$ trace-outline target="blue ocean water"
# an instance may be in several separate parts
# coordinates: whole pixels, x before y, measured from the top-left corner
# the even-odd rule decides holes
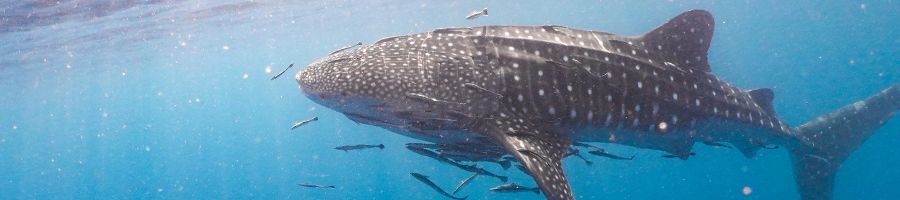
[[[437,199],[444,198],[408,175],[411,171],[429,175],[440,187],[451,188],[469,173],[407,151],[403,144],[416,141],[376,127],[356,124],[340,114],[313,103],[300,92],[292,75],[298,69],[338,48],[359,42],[367,43],[389,36],[429,31],[436,28],[503,24],[518,25],[560,25],[636,36],[689,9],[707,9],[715,16],[717,24],[709,55],[713,73],[741,88],[774,88],[775,108],[784,120],[795,125],[865,97],[900,81],[900,2],[892,1],[616,1],[377,1],[76,1],[4,1],[0,10],[0,199]],[[634,161],[615,161],[592,156],[593,166],[572,157],[563,164],[578,199],[799,199],[786,149],[765,150],[749,160],[735,150],[696,145],[697,155],[685,161],[658,157],[664,153],[614,145],[603,145],[613,151],[637,155]],[[843,164],[836,181],[834,199],[900,199],[900,147],[900,121],[895,119],[888,122]],[[459,193],[472,199],[542,199],[541,195],[492,193],[486,189],[499,184],[496,179],[478,178]],[[531,178],[514,169],[504,171],[495,165],[483,165],[490,170],[510,175],[513,182],[534,186]],[[331,148],[351,144],[384,144],[387,148],[345,152]],[[490,15],[476,20],[463,19],[470,11],[490,8]],[[292,62],[298,65],[283,78],[270,82],[269,78]],[[316,116],[321,120],[290,131],[291,122]],[[333,189],[300,188],[296,184],[305,182],[337,186]],[[752,195],[742,195],[744,186],[752,188]]]

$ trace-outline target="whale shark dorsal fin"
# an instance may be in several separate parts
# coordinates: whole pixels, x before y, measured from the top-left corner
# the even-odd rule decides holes
[[[747,91],[755,103],[760,106],[760,107],[771,115],[775,115],[774,109],[772,104],[774,97],[774,93],[771,89],[765,88],[757,89]]]
[[[645,47],[661,52],[663,59],[681,68],[697,70],[704,72],[710,72],[710,68],[707,62],[707,53],[713,33],[715,24],[714,20],[711,14],[704,10],[692,10],[683,13],[671,19],[657,28],[638,37],[638,40],[645,43]]]
[[[485,135],[515,157],[524,167],[526,171],[538,184],[546,199],[551,200],[573,200],[574,198],[571,188],[562,168],[562,159],[568,151],[571,142],[564,134],[560,134],[552,130],[545,130],[531,123],[523,116],[518,116],[501,111],[489,118],[485,118],[477,127],[476,131]]]

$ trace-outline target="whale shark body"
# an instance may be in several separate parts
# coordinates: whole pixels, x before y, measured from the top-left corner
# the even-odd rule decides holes
[[[791,127],[778,118],[772,106],[773,92],[769,89],[741,90],[712,75],[707,57],[715,23],[711,15],[704,10],[692,10],[675,17],[657,28],[639,36],[621,36],[609,33],[556,26],[492,26],[440,29],[424,33],[386,38],[372,44],[338,51],[314,62],[296,74],[296,79],[304,93],[314,101],[344,114],[353,121],[381,127],[414,138],[439,144],[465,144],[503,150],[520,162],[537,183],[547,199],[575,199],[560,162],[574,142],[612,143],[663,151],[686,160],[694,143],[729,143],[750,158],[760,149],[770,145],[784,146],[790,151],[796,180],[802,199],[830,199],[835,175],[842,162],[900,108],[900,85],[895,85],[868,98],[815,119],[798,127]]]

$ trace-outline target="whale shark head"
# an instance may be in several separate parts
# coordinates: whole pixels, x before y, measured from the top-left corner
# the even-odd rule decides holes
[[[365,111],[373,106],[385,101],[386,94],[391,92],[385,89],[395,87],[386,85],[390,82],[387,75],[380,71],[386,70],[382,66],[373,64],[371,57],[363,55],[364,50],[354,49],[341,49],[341,50],[315,61],[297,73],[295,77],[301,89],[307,97],[320,104],[338,111],[358,113]]]

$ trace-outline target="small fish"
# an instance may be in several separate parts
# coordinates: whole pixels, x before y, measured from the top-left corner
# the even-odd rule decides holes
[[[418,154],[435,159],[441,162],[454,166],[463,170],[471,172],[485,175],[494,177],[499,179],[503,182],[506,182],[509,178],[505,176],[500,176],[490,172],[482,168],[472,165],[465,165],[452,160],[438,153],[431,150],[422,148],[418,148],[414,146],[407,146],[407,150],[408,149]]]
[[[444,147],[445,145],[438,144],[422,143],[407,143],[406,145],[409,147],[420,149],[438,149]]]
[[[435,152],[431,150],[423,148],[420,148],[416,146],[412,146],[408,145],[406,148],[409,150],[421,155],[432,158],[444,163],[456,166],[456,165],[460,165],[460,164],[443,156],[442,156]]]
[[[596,149],[598,150],[589,151],[589,153],[594,155],[606,157],[613,159],[620,160],[633,160],[635,156],[633,155],[629,158],[624,157],[616,155],[611,154],[607,152],[603,149]]]
[[[436,104],[462,104],[464,103],[453,102],[442,100],[425,95],[417,93],[409,93],[406,95],[408,99],[409,98],[419,101]]]
[[[689,157],[691,156],[695,156],[697,154],[693,152],[689,152],[691,153],[678,155],[674,154],[666,155],[662,155],[662,157],[667,158],[679,158],[683,160],[685,160]]]
[[[307,183],[301,183],[297,186],[312,188],[335,188],[335,186],[331,185],[323,185]]]
[[[509,177],[497,175],[493,173],[482,168],[480,168],[475,165],[466,165],[457,163],[456,167],[457,167],[466,171],[467,171],[483,175],[494,177],[498,179],[502,182],[507,182]]]
[[[536,193],[534,194],[539,194],[541,191],[539,187],[527,187],[521,186],[515,183],[506,183],[489,189],[489,191],[494,192],[504,192],[508,193],[519,192],[530,191]]]
[[[465,17],[465,19],[470,20],[472,20],[482,16],[488,16],[488,12],[487,8],[484,8],[480,11],[474,11],[470,14]]]
[[[579,150],[574,148],[570,148],[570,150],[564,157],[572,156],[573,155],[581,159],[588,165],[592,165],[593,163],[593,162],[585,158],[581,155]]]
[[[703,141],[702,143],[709,146],[718,147],[722,147],[731,149],[732,147],[721,143],[715,142]]]
[[[572,145],[575,146],[583,147],[588,148],[603,149],[597,146],[585,143],[577,142],[573,142]]]
[[[468,197],[456,197],[448,193],[442,189],[430,180],[427,178],[429,177],[418,173],[409,173],[418,180],[424,183],[433,189],[446,197],[458,200],[464,200]]]
[[[291,64],[286,68],[282,71],[270,79],[270,80],[274,80],[278,78],[283,75],[286,71],[292,67],[293,67],[294,64],[293,63]]]
[[[358,42],[358,43],[354,45],[348,46],[343,47],[329,54],[330,55],[332,55],[346,50],[354,47],[361,46],[362,44],[362,42]]]
[[[465,179],[464,179],[456,186],[452,192],[452,194],[456,194],[460,189],[472,181],[476,177],[480,174],[479,173],[475,173],[473,174]]]
[[[384,145],[383,144],[373,145],[364,144],[361,144],[357,145],[349,145],[336,147],[333,149],[341,150],[345,151],[362,149],[371,148],[375,148],[384,149]]]
[[[296,123],[292,126],[291,130],[293,130],[303,125],[307,124],[311,122],[319,120],[318,119],[318,117],[313,117],[313,118],[301,121],[300,121]]]
[[[510,159],[504,159],[502,154],[494,154],[494,152],[490,152],[472,151],[464,149],[458,148],[442,148],[438,150],[441,155],[445,156],[453,160],[458,161],[483,162],[491,162],[499,164],[503,169],[507,169],[511,166]]]
[[[472,83],[466,83],[462,85],[466,88],[478,91],[486,92],[486,93],[490,94],[499,98],[501,98],[504,96],[498,93],[487,89],[480,86],[476,85]]]

